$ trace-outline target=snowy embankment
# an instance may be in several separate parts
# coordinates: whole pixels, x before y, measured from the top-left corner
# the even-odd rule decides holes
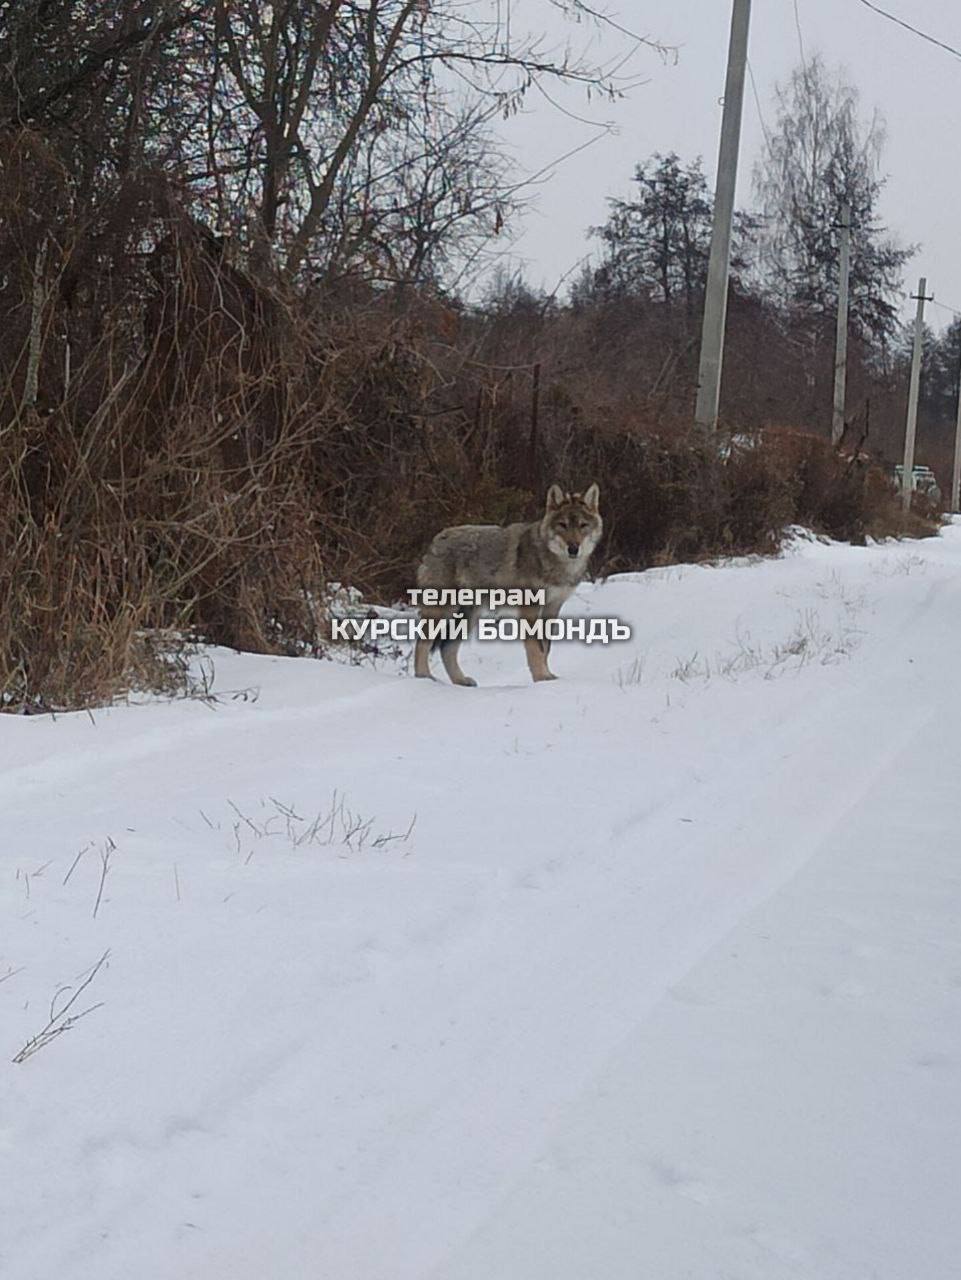
[[[529,685],[521,646],[468,645],[461,660],[482,686],[470,691],[361,668],[215,652],[217,706],[182,701],[49,719],[0,717],[0,1275],[10,1280],[608,1280],[954,1280],[961,1254],[961,859],[958,848],[961,711],[961,524],[934,541],[866,549],[801,542],[779,561],[657,571],[583,589],[567,609],[626,619],[635,630],[628,644],[555,647],[555,684]]]

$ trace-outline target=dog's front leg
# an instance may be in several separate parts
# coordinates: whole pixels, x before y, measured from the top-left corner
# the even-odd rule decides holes
[[[434,646],[431,640],[419,638],[415,641],[414,654],[414,673],[416,677],[421,678],[433,679],[430,667],[430,654]],[[444,616],[440,610],[430,610],[422,608],[420,612],[420,620],[434,619]]]
[[[562,602],[547,603],[542,610],[541,617],[545,627],[548,621],[552,620],[558,617]],[[545,659],[549,658],[551,650],[551,640],[545,635],[542,645]]]
[[[433,678],[430,670],[429,657],[432,642],[418,638],[415,643],[414,656],[414,668],[415,676],[419,678]]]
[[[544,643],[535,637],[525,635],[523,641],[528,664],[533,680],[537,682],[556,679],[547,666],[547,659]],[[541,616],[541,607],[532,607],[519,610],[519,616],[522,621],[533,623]]]

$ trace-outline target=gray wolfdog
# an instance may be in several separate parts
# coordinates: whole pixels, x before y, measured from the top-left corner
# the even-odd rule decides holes
[[[553,619],[586,574],[589,557],[602,536],[603,524],[598,510],[599,488],[593,483],[584,494],[565,492],[556,483],[548,491],[544,517],[531,523],[516,523],[506,526],[468,525],[446,528],[435,536],[418,569],[417,582],[420,588],[524,589],[545,591],[545,604],[518,608],[521,620]],[[459,639],[434,641],[418,639],[415,649],[415,676],[431,679],[429,656],[432,647],[439,647],[446,672],[455,685],[474,686],[476,681],[463,673],[458,663]],[[535,682],[557,678],[548,669],[549,642],[526,636],[524,642],[529,669]],[[472,616],[478,610],[443,606],[420,607],[422,618],[450,618],[455,612]]]

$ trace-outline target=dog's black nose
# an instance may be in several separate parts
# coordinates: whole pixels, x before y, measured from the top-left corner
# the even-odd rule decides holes
[[[567,548],[569,557],[576,558],[579,553],[579,544],[569,543]]]

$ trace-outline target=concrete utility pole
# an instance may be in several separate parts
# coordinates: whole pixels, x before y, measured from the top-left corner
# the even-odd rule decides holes
[[[718,415],[727,301],[734,202],[746,69],[751,0],[734,0],[731,27],[714,206],[713,223],[703,319],[695,419],[698,426],[711,430],[716,428]]]
[[[915,321],[908,403],[902,476],[902,504],[905,511],[910,510],[911,498],[914,487],[913,474],[923,335],[924,306],[926,299],[926,278],[921,277],[917,295],[911,295],[918,301]]]
[[[844,416],[846,384],[850,263],[851,219],[851,206],[845,203],[841,210],[840,235],[839,276],[833,415],[832,428],[832,444],[837,447],[842,437],[846,421]]]
[[[961,379],[959,379],[959,391],[952,479],[951,504],[951,512],[958,513],[961,509]]]

